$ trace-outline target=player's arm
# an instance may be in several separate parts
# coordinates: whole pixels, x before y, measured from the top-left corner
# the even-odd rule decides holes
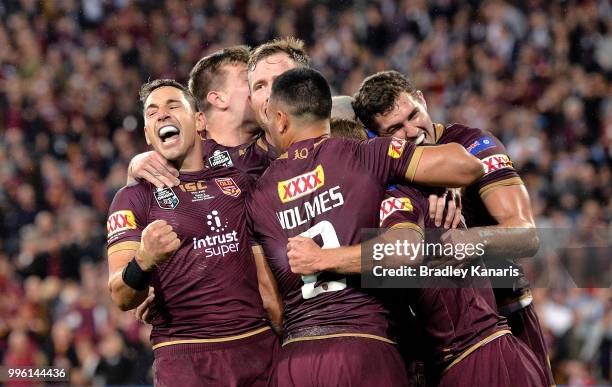
[[[140,244],[133,242],[128,242],[131,248],[110,248],[108,260],[109,264],[109,288],[113,302],[123,311],[135,308],[146,299],[153,270],[159,264],[169,259],[180,246],[180,241],[170,225],[162,220],[156,220],[150,224],[143,230]]]
[[[149,151],[137,155],[132,158],[128,166],[127,185],[135,184],[136,179],[143,179],[151,183],[160,189],[165,186],[170,187],[180,184],[178,179],[179,173],[161,154],[156,151]]]
[[[283,311],[283,307],[280,295],[278,290],[276,281],[266,261],[263,250],[260,246],[254,246],[253,251],[257,272],[259,290],[263,303],[264,308],[268,314],[269,319],[273,326],[275,331],[280,332],[282,328]]]
[[[335,248],[322,249],[310,238],[300,236],[289,239],[288,247],[288,257],[292,272],[303,275],[309,275],[323,271],[330,271],[342,274],[356,274],[370,272],[374,265],[374,261],[370,256],[362,260],[363,248],[369,254],[370,246],[381,245],[396,245],[396,241],[405,241],[409,244],[418,244],[424,239],[420,231],[412,227],[397,227],[386,231],[379,236],[367,242],[350,246],[343,246]],[[397,250],[393,249],[386,254],[384,260],[385,267],[391,268],[406,265],[419,265],[422,261],[422,256],[397,255]]]
[[[412,160],[408,168],[406,175],[409,181],[420,184],[429,186],[450,187],[463,187],[471,184],[483,176],[483,167],[480,161],[469,153],[459,144],[452,143],[428,147],[417,147]]]
[[[488,191],[481,197],[488,211],[499,224],[485,227],[477,227],[466,230],[452,230],[443,235],[443,241],[449,243],[465,243],[470,242],[483,243],[487,260],[532,257],[539,248],[539,238],[536,230],[528,194],[524,185],[518,184],[498,187]]]

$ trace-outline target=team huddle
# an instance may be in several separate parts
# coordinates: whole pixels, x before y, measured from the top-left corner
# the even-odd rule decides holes
[[[333,97],[325,77],[311,68],[301,40],[283,37],[250,50],[242,46],[226,48],[201,59],[192,69],[187,87],[173,80],[153,80],[141,88],[146,141],[154,150],[134,157],[128,169],[128,184],[117,193],[108,212],[109,287],[113,302],[123,310],[133,310],[152,325],[151,339],[155,386],[229,385],[234,386],[554,386],[541,330],[524,275],[505,287],[492,286],[488,279],[466,279],[457,288],[434,286],[411,289],[363,289],[360,284],[360,274],[370,269],[363,260],[362,229],[383,228],[384,236],[420,244],[432,229],[443,230],[442,240],[449,243],[482,242],[487,252],[485,258],[473,257],[462,263],[506,267],[513,259],[533,255],[538,245],[528,194],[502,143],[489,132],[459,124],[445,125],[431,122],[424,96],[402,74],[389,70],[366,77],[353,97]],[[421,257],[401,264],[418,265],[429,258]]]

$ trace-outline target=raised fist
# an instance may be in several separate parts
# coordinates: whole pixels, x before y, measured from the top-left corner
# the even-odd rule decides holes
[[[152,271],[154,267],[168,260],[176,251],[180,246],[180,241],[177,235],[166,221],[162,220],[156,220],[147,226],[143,231],[140,246],[136,254],[138,263],[144,271]]]

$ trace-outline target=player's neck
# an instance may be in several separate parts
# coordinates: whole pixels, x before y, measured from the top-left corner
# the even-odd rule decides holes
[[[225,114],[225,112],[215,112],[209,115],[209,116],[206,128],[208,138],[211,138],[221,145],[232,147],[237,146],[252,141],[257,133],[258,129],[256,125],[244,124],[241,119],[237,118],[230,114]]]
[[[204,163],[202,155],[202,144],[200,140],[196,139],[193,146],[182,161],[177,161],[173,163],[175,168],[177,168],[181,172],[194,172],[202,170],[204,167]]]
[[[294,134],[291,145],[298,142],[319,137],[330,134],[330,128],[329,119],[324,121],[320,121],[309,123],[305,123],[300,125],[296,125],[293,130]]]

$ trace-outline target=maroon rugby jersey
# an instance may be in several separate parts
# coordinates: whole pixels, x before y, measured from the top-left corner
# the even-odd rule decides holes
[[[436,124],[436,144],[458,143],[464,146],[468,152],[481,160],[485,170],[485,175],[475,183],[467,187],[462,197],[463,213],[468,227],[475,227],[496,225],[497,221],[490,215],[482,199],[489,190],[497,187],[523,184],[511,161],[503,144],[494,136],[490,133],[480,129],[468,127],[460,124],[453,124],[447,127]],[[500,312],[507,314],[530,304],[531,297],[528,291],[529,283],[522,273],[522,267],[509,260],[487,261],[487,267],[506,269],[510,264],[520,269],[521,276],[515,279],[512,288],[500,287],[495,287],[494,292]]]
[[[263,131],[256,139],[250,142],[233,147],[229,147],[219,144],[211,139],[203,141],[203,150],[205,165],[212,167],[216,167],[220,166],[227,167],[234,167],[244,173],[255,176],[260,176],[274,159],[278,156],[273,146],[267,142]]]
[[[251,183],[247,176],[224,168],[206,169],[199,172],[179,174],[180,185],[172,188],[157,189],[148,182],[122,188],[116,195],[111,205],[107,224],[109,253],[124,248],[137,248],[144,228],[157,219],[162,219],[172,226],[181,241],[180,248],[170,259],[156,268],[153,274],[152,285],[155,289],[155,300],[151,310],[153,330],[150,337],[153,345],[188,339],[211,339],[238,335],[265,327],[266,321],[258,286],[255,266],[245,222],[245,198]]]
[[[378,138],[365,142],[323,136],[294,143],[285,154],[273,162],[256,184],[248,201],[248,210],[255,241],[262,245],[272,271],[276,278],[285,307],[284,323],[286,343],[296,338],[342,334],[371,335],[385,339],[389,337],[388,312],[378,299],[359,288],[359,276],[345,277],[339,274],[324,272],[314,276],[302,277],[291,272],[287,256],[287,238],[302,235],[311,237],[325,248],[353,245],[361,242],[360,229],[377,227],[378,209],[388,182],[393,179],[412,179],[422,152],[421,148],[395,138]]]
[[[510,332],[505,318],[498,315],[494,295],[487,278],[468,278],[455,281],[457,288],[445,288],[441,284],[437,288],[434,280],[429,288],[410,289],[408,293],[409,303],[421,328],[426,332],[425,345],[427,363],[433,365],[437,374],[451,364],[463,353],[496,335]],[[398,186],[394,189],[388,190],[386,199],[381,203],[380,218],[382,228],[411,228],[421,232],[426,229],[438,228],[429,216],[429,204],[427,198],[423,192],[413,187]],[[416,336],[415,341],[421,341]]]

